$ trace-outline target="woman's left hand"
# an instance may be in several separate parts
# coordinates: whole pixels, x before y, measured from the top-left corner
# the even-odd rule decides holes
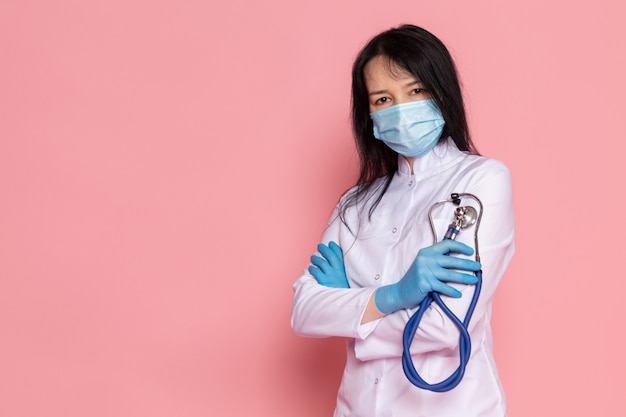
[[[314,277],[320,285],[336,288],[350,288],[346,276],[342,250],[335,242],[331,241],[327,246],[321,243],[318,246],[318,250],[324,258],[314,255],[310,258],[313,265],[309,266],[308,270]]]

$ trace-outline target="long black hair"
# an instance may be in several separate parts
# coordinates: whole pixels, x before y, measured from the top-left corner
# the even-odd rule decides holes
[[[440,141],[450,136],[460,150],[478,154],[469,133],[462,95],[454,61],[444,44],[431,33],[419,27],[411,25],[403,25],[381,33],[370,40],[357,56],[352,71],[352,125],[360,161],[360,171],[356,186],[343,198],[339,212],[340,217],[345,223],[345,213],[348,208],[362,202],[366,198],[376,197],[368,211],[369,219],[387,190],[398,167],[398,154],[373,136],[373,125],[370,116],[368,93],[365,82],[364,69],[368,62],[377,56],[386,56],[389,60],[390,64],[408,72],[420,81],[436,102],[445,120],[445,124]]]

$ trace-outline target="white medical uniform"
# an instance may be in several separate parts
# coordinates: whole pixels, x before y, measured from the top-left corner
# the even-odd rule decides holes
[[[346,218],[352,233],[334,213],[322,239],[324,243],[335,241],[343,248],[349,289],[323,287],[306,271],[295,283],[291,326],[298,335],[313,337],[341,336],[350,338],[347,344],[347,360],[338,395],[334,417],[492,417],[506,416],[506,402],[493,357],[490,321],[494,293],[514,252],[514,225],[510,175],[506,166],[499,161],[459,151],[452,139],[446,139],[423,157],[414,160],[412,176],[408,162],[400,156],[398,169],[387,191],[368,222],[367,217],[369,206],[348,208]],[[434,202],[448,198],[455,193],[473,193],[482,200],[484,211],[479,231],[479,247],[483,272],[483,288],[470,324],[472,351],[463,379],[457,387],[447,393],[437,393],[415,387],[407,379],[402,370],[402,335],[406,322],[415,310],[400,310],[372,322],[361,324],[361,320],[371,295],[377,287],[398,282],[408,269],[420,249],[434,244],[428,220],[428,210]],[[439,382],[446,378],[459,366],[459,331],[434,303],[424,315],[412,344],[411,352],[416,369],[428,383]],[[464,293],[461,298],[442,297],[451,310],[463,320],[475,286],[458,284],[450,284]],[[454,204],[445,204],[432,211],[439,241],[454,218]],[[473,247],[473,228],[460,231],[457,240]],[[462,205],[477,205],[470,199],[463,199]]]

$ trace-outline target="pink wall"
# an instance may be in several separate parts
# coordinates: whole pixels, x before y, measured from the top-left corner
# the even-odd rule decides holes
[[[571,1],[322,1],[303,3],[277,0],[216,2],[160,0],[55,1],[9,0],[0,3],[0,416],[329,416],[343,364],[343,341],[298,339],[289,329],[291,285],[305,267],[338,195],[353,182],[356,163],[348,125],[350,64],[364,41],[379,31],[406,21],[422,25],[441,37],[455,56],[466,88],[474,136],[482,153],[506,161],[514,175],[519,250],[498,294],[495,311],[496,354],[509,400],[509,417],[626,415],[626,382],[623,244],[624,169],[625,15],[621,0]]]

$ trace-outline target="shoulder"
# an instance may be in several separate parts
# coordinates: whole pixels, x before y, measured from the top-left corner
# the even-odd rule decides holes
[[[361,206],[373,196],[378,195],[385,186],[388,180],[388,177],[381,177],[371,182],[367,188],[367,192],[356,198],[360,190],[367,186],[365,185],[356,185],[347,190],[339,199],[338,206],[343,206],[345,203],[349,206]]]
[[[498,200],[503,198],[510,199],[512,191],[512,183],[510,170],[504,162],[493,158],[477,155],[467,154],[456,167],[455,176],[459,182],[459,186],[471,193],[483,195],[486,199],[493,198]]]
[[[355,185],[345,192],[340,198],[336,207],[336,212],[338,216],[338,220],[340,220],[350,229],[359,228],[363,219],[368,217],[370,211],[380,198],[381,195],[388,185],[389,177],[382,177],[373,181],[367,185]]]
[[[487,176],[500,174],[505,175],[510,175],[510,171],[504,162],[490,157],[470,153],[466,151],[459,150],[452,138],[448,138],[448,140],[437,147],[434,150],[442,164],[452,168],[453,175],[483,175]]]
[[[474,171],[481,172],[487,174],[497,174],[501,173],[505,174],[510,175],[510,171],[507,165],[503,162],[499,160],[492,158],[479,155],[467,154],[465,160],[464,158],[463,165],[468,169]]]
[[[491,182],[499,180],[506,183],[511,183],[511,173],[507,165],[503,162],[496,159],[478,155],[468,154],[458,166],[459,174],[465,177],[469,177],[475,182],[482,182],[486,181]]]

